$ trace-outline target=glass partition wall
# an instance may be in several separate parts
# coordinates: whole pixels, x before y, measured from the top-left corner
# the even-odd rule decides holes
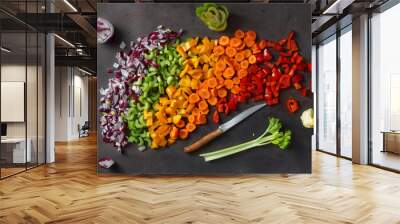
[[[0,103],[1,138],[0,151],[0,178],[2,179],[15,174],[45,163],[45,68],[45,35],[25,24],[16,21],[10,15],[0,12],[0,44],[1,48],[0,65],[0,79],[1,83],[0,88],[1,92]],[[17,4],[23,9],[25,7],[25,12],[35,12],[31,10],[38,10],[38,6],[34,7],[31,2],[28,9],[26,3],[21,1]],[[6,23],[11,21],[19,25],[13,26],[14,30],[10,30]]]
[[[400,102],[399,98],[400,92],[400,70],[398,52],[400,52],[400,33],[398,28],[398,21],[400,21],[400,3],[385,11],[374,14],[371,19],[371,43],[370,50],[371,57],[370,92],[370,142],[370,163],[382,167],[398,171],[400,171]]]
[[[352,30],[351,25],[339,31],[334,35],[321,42],[317,46],[317,70],[317,91],[316,95],[317,109],[317,150],[340,156],[349,159],[352,157],[352,148],[351,144],[352,140],[352,77]]]

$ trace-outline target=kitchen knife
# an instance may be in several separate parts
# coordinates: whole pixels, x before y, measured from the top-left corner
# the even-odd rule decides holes
[[[219,125],[217,129],[213,131],[202,137],[190,145],[184,147],[184,151],[187,152],[191,152],[195,151],[199,149],[204,145],[210,142],[237,124],[265,106],[267,104],[263,103],[251,107],[245,110],[230,120],[226,122],[223,124]]]

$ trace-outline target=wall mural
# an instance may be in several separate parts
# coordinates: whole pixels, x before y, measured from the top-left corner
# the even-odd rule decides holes
[[[268,4],[258,3],[196,4],[192,3],[182,4],[98,4],[97,30],[98,34],[98,85],[99,89],[98,104],[99,109],[98,120],[98,173],[158,174],[228,174],[251,173],[311,173],[311,136],[313,132],[313,98],[311,90],[311,10],[308,4]]]

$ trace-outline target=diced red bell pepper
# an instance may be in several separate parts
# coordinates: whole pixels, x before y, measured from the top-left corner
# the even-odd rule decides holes
[[[235,101],[236,100],[230,100],[227,105],[230,111],[235,111],[237,109],[237,105]]]
[[[280,52],[279,55],[285,57],[289,57],[293,54],[292,53],[291,51],[286,51],[288,52]]]
[[[289,112],[293,113],[297,111],[299,108],[299,106],[298,101],[293,98],[289,98],[286,102],[286,106]]]
[[[299,71],[304,71],[306,68],[306,64],[304,63],[299,63],[301,64],[297,64],[296,70]]]
[[[297,69],[297,65],[296,64],[292,65],[292,66],[289,73],[288,74],[289,76],[293,76]]]
[[[214,111],[213,116],[213,121],[216,125],[217,124],[220,122],[220,118],[219,113],[218,111]]]
[[[309,66],[307,66],[308,68],[308,72],[310,72],[311,74],[312,70],[312,64],[310,63],[306,64]]]
[[[266,62],[270,61],[272,59],[272,55],[270,51],[268,49],[264,49],[263,53],[264,59]]]
[[[302,88],[302,87],[301,83],[294,83],[293,85],[296,90],[298,90]]]
[[[251,64],[253,65],[250,65],[248,69],[248,73],[253,74],[254,74],[259,70],[259,66],[255,64]]]
[[[286,89],[290,87],[291,85],[291,77],[288,75],[282,75],[279,80],[279,88],[282,89]]]
[[[265,98],[264,97],[263,95],[257,95],[253,97],[252,98],[253,102],[259,101]]]
[[[279,91],[280,93],[279,89],[279,85],[274,84],[274,85],[271,86],[271,90],[273,94],[274,97],[277,98],[279,97]]]
[[[307,96],[307,94],[308,92],[306,87],[303,87],[300,91],[301,95],[303,96]]]
[[[299,64],[303,61],[304,58],[302,56],[298,56],[296,59],[296,62],[294,63]]]
[[[226,103],[225,105],[225,108],[224,113],[226,116],[229,115],[230,111],[229,107]]]
[[[216,106],[217,112],[222,112],[220,113],[224,112],[224,106],[225,108],[224,104],[217,104]]]
[[[284,64],[280,67],[282,67],[283,71],[284,74],[288,74],[290,72],[290,68],[288,64]]]
[[[238,98],[238,102],[243,103],[245,103],[247,100],[245,96],[243,95],[239,95]]]
[[[290,40],[288,43],[288,49],[291,51],[298,51],[299,49],[297,44],[295,40]]]
[[[288,40],[288,41],[293,39],[295,35],[294,31],[290,31],[292,32],[289,32],[287,40]]]
[[[256,57],[256,61],[259,63],[263,61],[264,60],[264,56],[261,54],[257,54]]]
[[[281,46],[279,43],[275,43],[273,47],[275,50],[279,52],[283,50],[282,44]]]
[[[271,69],[267,68],[269,67],[264,67],[263,69],[262,67],[262,72],[266,75],[272,74],[271,73]]]
[[[286,38],[283,38],[278,41],[278,42],[280,46],[282,46],[286,44],[287,40]]]

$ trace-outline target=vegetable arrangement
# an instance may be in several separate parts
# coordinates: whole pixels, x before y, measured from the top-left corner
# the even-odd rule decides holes
[[[227,20],[229,16],[229,12],[227,8],[225,6],[213,3],[204,3],[203,6],[197,7],[195,12],[197,17],[201,19],[204,24],[211,30],[216,31],[224,31],[227,27]]]
[[[281,121],[279,119],[272,117],[269,118],[269,123],[268,127],[262,135],[255,139],[238,145],[218,150],[210,153],[200,154],[200,156],[204,158],[207,162],[215,160],[229,156],[249,149],[270,144],[276,145],[281,149],[286,149],[291,141],[291,131],[289,130],[285,131],[281,131],[282,125]]]
[[[117,61],[110,72],[115,76],[110,79],[108,88],[101,91],[101,122],[103,141],[112,143],[119,149],[127,145],[128,141],[142,146],[149,146],[155,150],[175,143],[177,139],[185,139],[201,125],[207,124],[207,116],[212,112],[213,123],[219,123],[223,115],[228,116],[230,112],[238,109],[238,104],[263,100],[270,106],[279,104],[281,91],[294,87],[303,96],[308,96],[302,73],[310,71],[310,66],[300,54],[293,32],[279,41],[257,40],[256,32],[252,30],[245,31],[237,29],[232,36],[223,35],[213,41],[207,37],[193,37],[182,43],[178,43],[181,32],[176,32],[159,27],[144,38],[138,38],[137,43],[132,43],[128,52],[117,52]],[[282,133],[269,128],[267,133],[271,134],[246,143],[240,147],[223,151],[216,154],[203,154],[207,161],[219,158],[263,144],[276,144],[282,148],[290,142],[290,132]],[[301,107],[295,98],[291,97],[284,103],[289,112],[294,113]],[[195,10],[200,14],[224,9],[212,4],[205,4],[202,9]],[[270,118],[270,124],[278,125],[279,121]]]

